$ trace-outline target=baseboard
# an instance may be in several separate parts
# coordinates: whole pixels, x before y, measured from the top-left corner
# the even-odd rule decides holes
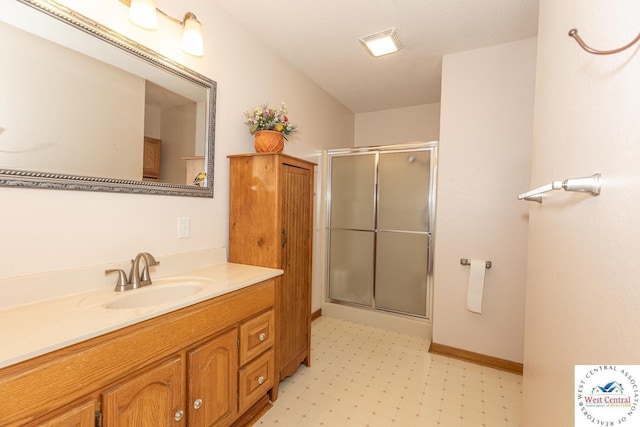
[[[311,315],[311,320],[312,322],[321,316],[322,309],[318,309],[318,310],[313,312]]]
[[[432,342],[428,352],[432,353],[442,355],[469,362],[521,375],[523,374],[523,364],[482,354],[469,351]]]

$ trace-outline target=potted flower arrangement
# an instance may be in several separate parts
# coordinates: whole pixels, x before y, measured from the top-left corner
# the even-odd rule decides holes
[[[266,103],[244,113],[247,119],[245,123],[249,128],[251,134],[255,136],[254,145],[257,152],[281,152],[284,146],[284,140],[290,135],[296,131],[296,125],[290,123],[287,114],[287,107],[283,101],[280,108],[269,107]]]

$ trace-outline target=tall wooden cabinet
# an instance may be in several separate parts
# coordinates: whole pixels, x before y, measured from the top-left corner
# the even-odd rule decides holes
[[[148,181],[160,181],[161,157],[161,151],[162,145],[161,140],[145,136],[144,139],[143,162],[143,180]]]
[[[230,156],[230,193],[229,262],[240,263],[283,269],[285,274],[277,279],[276,290],[276,376],[281,380],[293,374],[301,363],[310,364],[311,312],[311,275],[314,189],[314,168],[316,164],[279,153],[257,153]]]

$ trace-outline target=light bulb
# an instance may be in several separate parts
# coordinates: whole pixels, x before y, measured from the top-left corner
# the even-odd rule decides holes
[[[129,15],[129,19],[135,24],[143,28],[151,30],[157,29],[157,17],[155,0],[131,0]]]
[[[185,15],[183,23],[182,48],[185,52],[195,56],[203,56],[203,29],[202,24],[198,21],[193,13],[188,12]]]

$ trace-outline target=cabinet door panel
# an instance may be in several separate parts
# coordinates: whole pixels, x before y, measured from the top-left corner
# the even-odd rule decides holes
[[[189,427],[228,426],[237,413],[236,401],[237,397],[238,343],[237,329],[234,329],[188,352],[189,374],[190,383],[188,397]]]
[[[105,426],[114,427],[182,426],[186,425],[184,415],[178,421],[174,419],[177,412],[185,409],[182,405],[184,397],[182,377],[182,361],[181,357],[175,357],[158,365],[153,368],[122,383],[103,393],[103,421]]]
[[[308,169],[284,165],[282,204],[283,263],[281,268],[286,272],[281,278],[280,301],[280,318],[278,323],[280,338],[279,357],[281,370],[285,370],[280,377],[281,379],[294,373],[300,362],[296,359],[309,350],[310,337],[311,283],[312,218],[311,203],[313,195],[311,194],[312,172]]]
[[[41,420],[31,424],[28,426],[51,427],[94,427],[96,423],[96,412],[98,408],[97,401],[96,399],[91,399],[55,416],[51,417],[46,420]]]

